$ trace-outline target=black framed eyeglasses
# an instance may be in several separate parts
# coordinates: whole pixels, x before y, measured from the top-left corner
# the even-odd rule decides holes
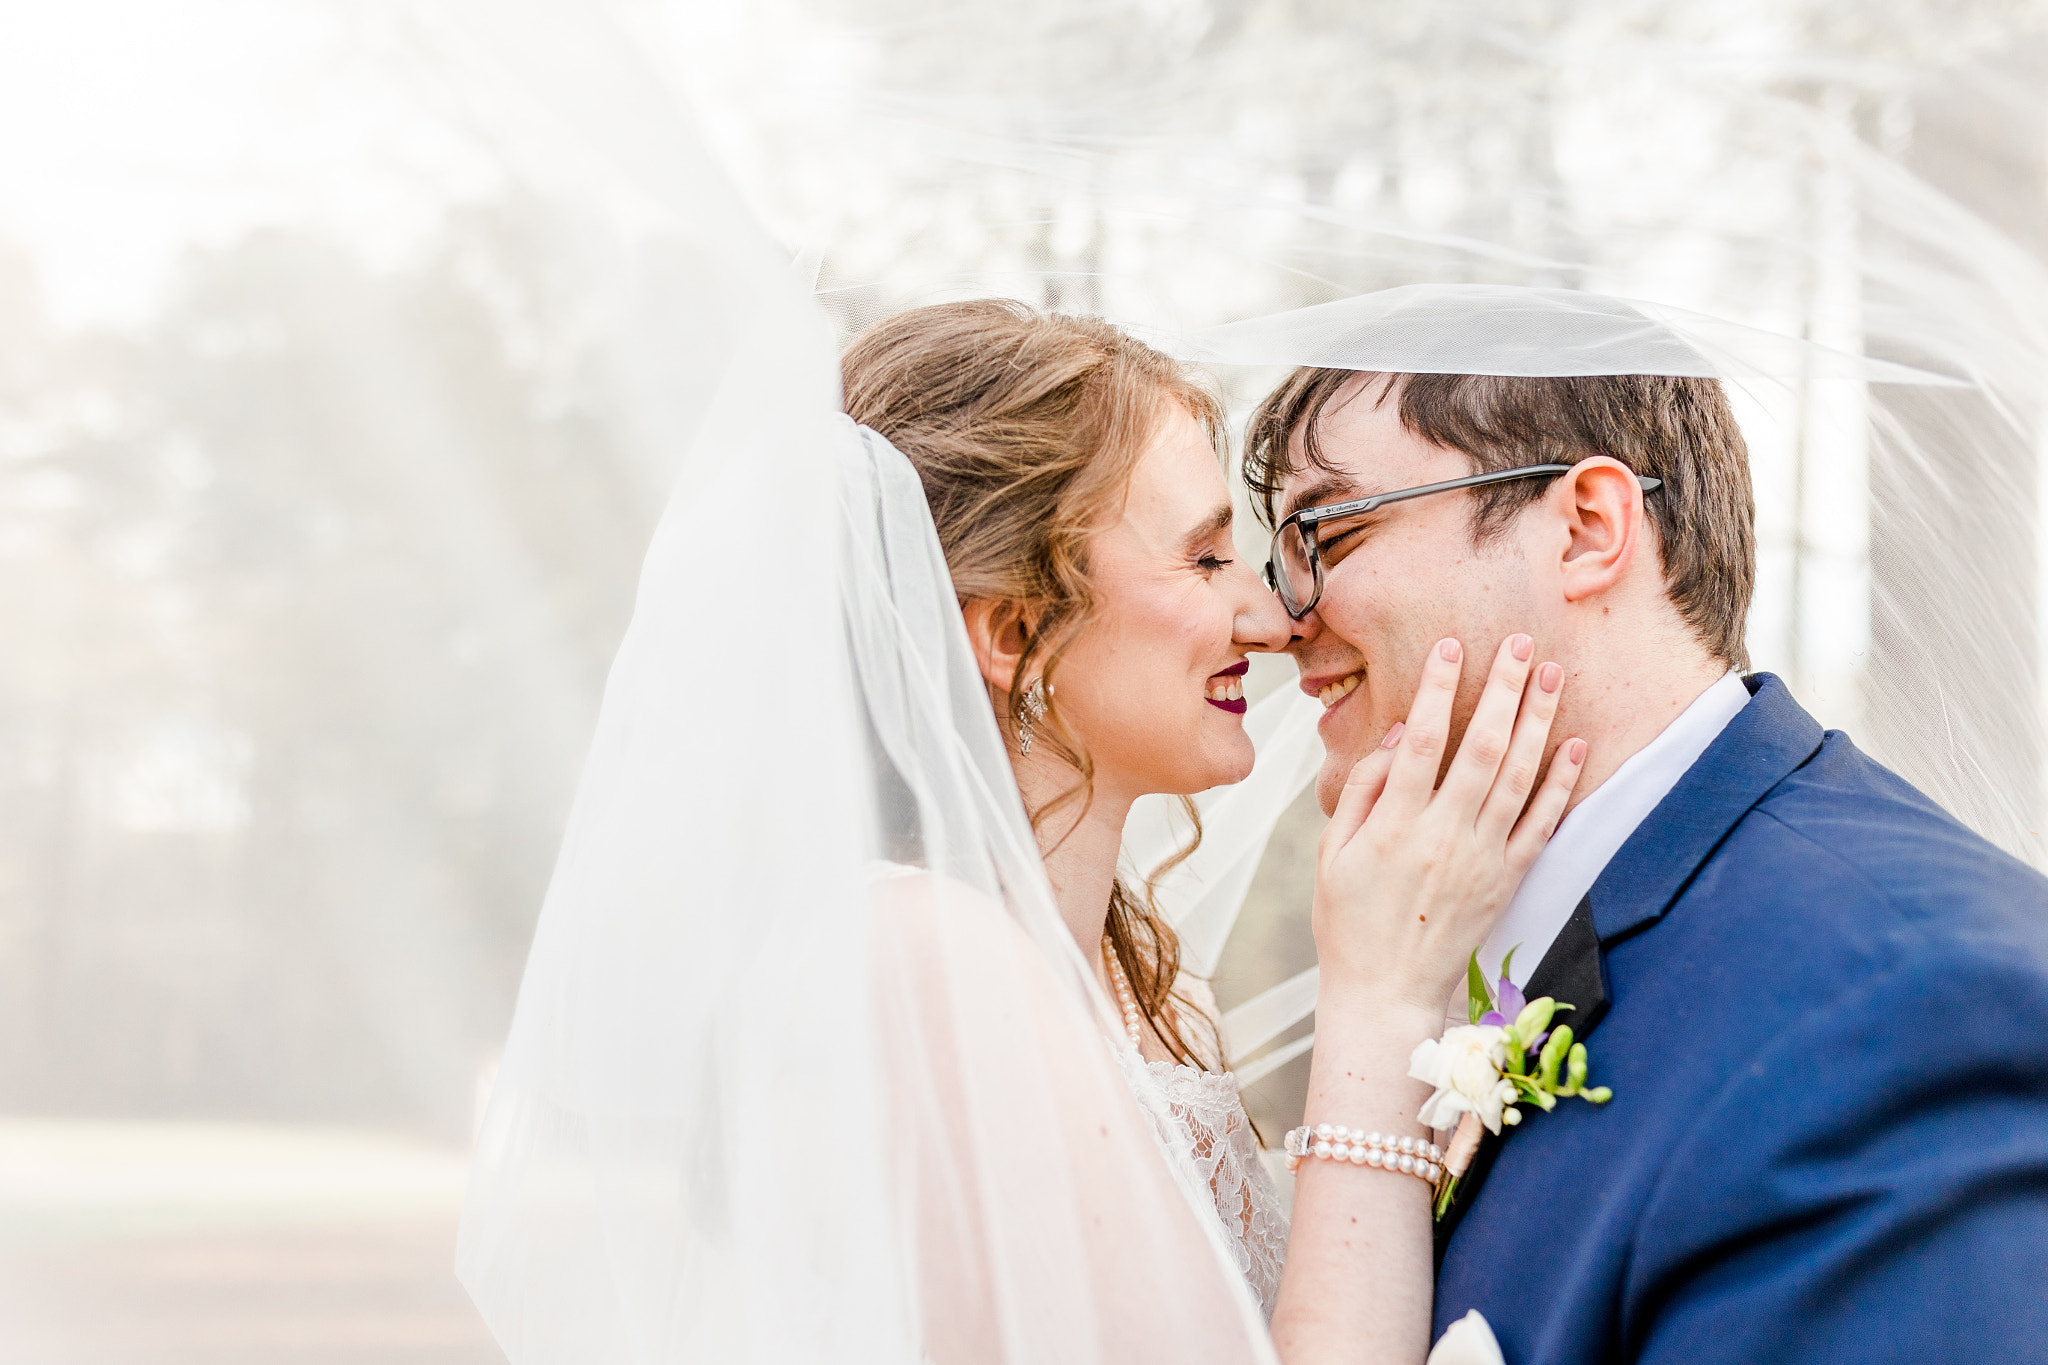
[[[1276,529],[1264,573],[1265,580],[1293,619],[1300,620],[1316,607],[1325,583],[1319,531],[1334,522],[1358,520],[1390,504],[1434,494],[1529,478],[1552,477],[1574,468],[1566,464],[1543,464],[1484,473],[1296,511],[1283,520]],[[1637,475],[1639,486],[1646,493],[1660,487],[1659,479]]]

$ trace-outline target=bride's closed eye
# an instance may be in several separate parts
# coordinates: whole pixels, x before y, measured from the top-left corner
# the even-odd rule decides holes
[[[1213,574],[1235,562],[1234,559],[1226,558],[1211,554],[1200,557],[1196,563],[1207,573]]]

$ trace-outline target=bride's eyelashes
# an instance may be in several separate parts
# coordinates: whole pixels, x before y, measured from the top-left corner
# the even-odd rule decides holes
[[[1199,558],[1197,563],[1206,573],[1213,574],[1234,563],[1234,559],[1220,557],[1215,555],[1206,555]]]

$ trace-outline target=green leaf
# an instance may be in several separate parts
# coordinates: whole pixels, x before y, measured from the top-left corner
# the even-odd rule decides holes
[[[1484,974],[1479,965],[1477,955],[1478,949],[1474,948],[1468,966],[1468,1015],[1470,1024],[1476,1024],[1493,1006],[1493,998]]]
[[[1549,1025],[1555,1009],[1555,1001],[1548,997],[1543,997],[1529,1002],[1514,1021],[1514,1031],[1522,1038],[1533,1039],[1541,1035]]]
[[[1505,979],[1511,979],[1511,966],[1513,958],[1520,945],[1518,944],[1509,950],[1504,958],[1500,976]]]

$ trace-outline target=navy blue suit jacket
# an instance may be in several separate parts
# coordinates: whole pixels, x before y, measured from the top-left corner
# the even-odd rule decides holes
[[[2048,881],[1978,837],[1837,732],[1824,733],[1774,676],[1749,678],[1753,698],[1610,862],[1530,983],[1588,1008],[1591,1081],[1615,1092],[1604,1108],[1571,1099],[1487,1143],[1441,1243],[1436,1330],[1475,1307],[1487,1316],[1511,1365],[1614,1361],[1699,1365],[2048,1362]]]

